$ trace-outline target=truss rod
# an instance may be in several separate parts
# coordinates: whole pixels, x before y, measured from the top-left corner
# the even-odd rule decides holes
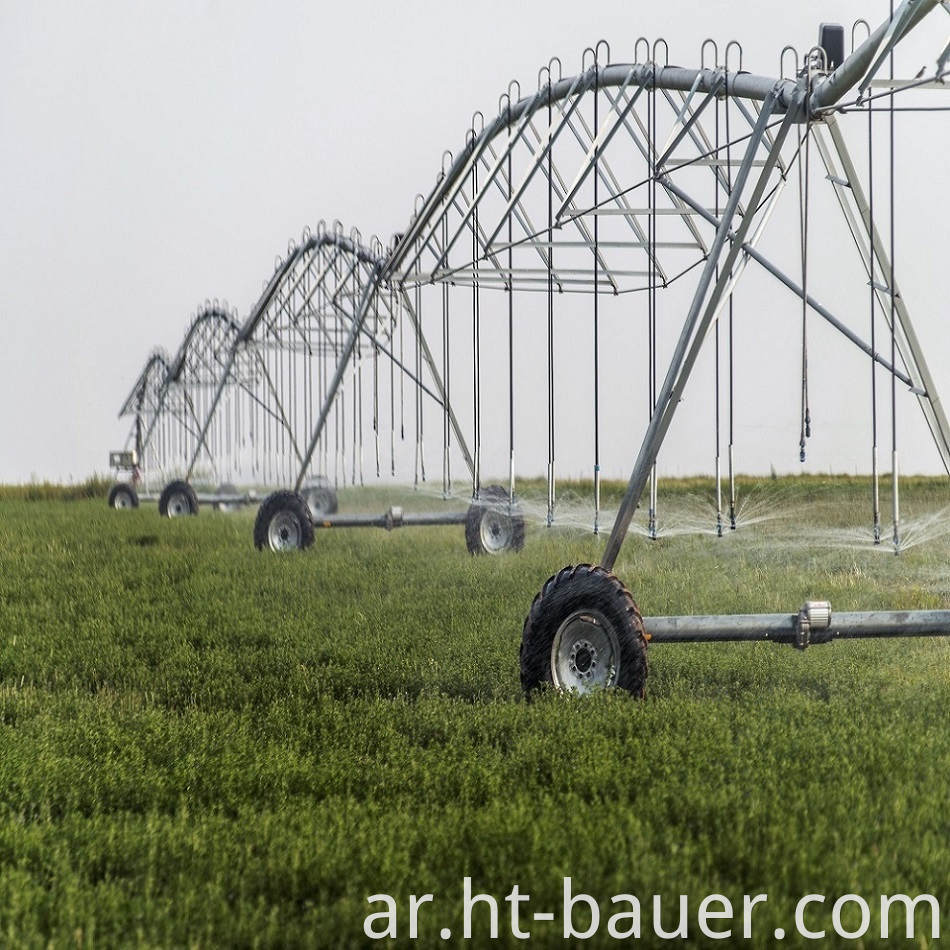
[[[525,243],[531,240],[531,237],[541,233],[534,226],[530,216],[522,202],[517,202],[514,207],[512,213],[508,220],[508,243],[512,245],[512,216],[516,220],[529,237],[525,239]],[[501,168],[500,173],[492,181],[493,185],[500,191],[503,199],[507,204],[513,190],[511,170],[511,150],[510,147],[502,157],[505,161]],[[486,149],[496,161],[501,161],[490,142]],[[491,257],[491,248],[483,236],[483,246],[486,250],[486,257]],[[539,247],[535,249],[541,260],[542,264],[546,264],[546,260],[543,252]],[[485,230],[480,224],[480,231],[484,236]]]
[[[333,404],[337,393],[342,383],[362,327],[367,317],[370,303],[377,288],[376,280],[384,262],[378,261],[369,280],[366,284],[346,340],[340,352],[335,373],[326,390],[321,412],[302,460],[297,480],[294,485],[294,490],[299,492]]]
[[[909,384],[917,397],[945,468],[950,474],[950,426],[904,300],[900,294],[894,278],[890,256],[870,218],[870,206],[836,120],[832,115],[826,119],[826,125],[845,174],[864,229],[864,234],[882,271],[885,285],[893,305],[893,319],[890,305],[882,308],[889,324],[893,321],[897,348],[914,381]],[[871,267],[871,260],[865,260],[866,266]],[[873,270],[869,270],[873,281]]]
[[[416,264],[422,249],[416,244],[425,233],[424,246],[434,232],[434,218],[442,201],[452,196],[458,186],[458,181],[466,176],[470,162],[482,152],[486,142],[514,127],[514,136],[508,147],[513,147],[514,140],[523,137],[526,122],[543,104],[567,98],[576,91],[578,78],[563,79],[508,107],[459,153],[446,173],[440,180],[389,259],[381,276],[384,280],[396,276],[408,259],[410,268]],[[600,70],[599,88],[626,86],[631,82],[668,90],[711,92],[720,78],[719,70],[691,69],[673,66],[658,67],[652,64],[624,64],[607,65]],[[774,103],[773,111],[781,113],[793,102],[796,85],[795,81],[742,73],[729,77],[730,92],[735,96]]]
[[[421,325],[415,310],[412,306],[405,288],[400,288],[404,310],[409,316],[423,358],[428,368],[438,395],[437,401],[448,413],[449,421],[470,475],[474,480],[474,459],[470,451],[452,406],[448,402],[445,388]]]
[[[683,126],[672,135],[671,139],[655,162],[657,168],[662,168],[671,157],[673,152],[680,143],[690,132],[707,106],[716,99],[725,82],[725,75],[720,70],[717,82],[712,89],[708,91],[697,109],[690,111],[690,105],[695,94],[701,77],[697,76],[695,85],[687,97],[677,115],[676,124]],[[689,119],[685,118],[689,111]]]
[[[494,134],[483,133],[471,139],[466,147],[458,156],[449,170],[430,195],[418,217],[414,221],[398,246],[382,279],[387,279],[396,273],[408,255],[413,254],[406,269],[411,269],[420,261],[423,251],[431,245],[439,230],[439,206],[449,204],[467,180],[469,165],[477,160],[497,134],[507,130],[510,135],[503,154],[498,157],[490,170],[479,196],[475,197],[473,205],[477,205],[489,185],[502,170],[506,157],[522,139],[534,113],[545,103],[545,90],[539,89],[534,95],[518,103],[516,119],[514,116],[515,108],[510,108],[504,113],[513,120],[504,123],[497,119],[492,127]],[[419,246],[412,250],[417,241]]]
[[[808,305],[818,314],[876,362],[912,389],[914,385],[910,377],[893,365],[876,351],[809,294],[804,296]],[[801,299],[804,293],[803,289],[793,280],[748,242],[742,244],[742,252],[755,261]],[[694,202],[692,198],[671,182],[665,182],[666,187],[678,194],[683,200],[691,204],[699,215],[703,217],[711,224],[718,227],[720,223],[718,219],[704,208]],[[735,232],[729,230],[729,239],[734,242],[737,238]]]
[[[616,105],[620,98],[626,91],[626,83],[620,90],[617,99],[607,99],[611,102],[614,121],[608,126],[611,117],[605,118],[604,129],[600,130],[596,138],[591,144],[583,165],[577,175],[574,182],[568,190],[565,199],[555,213],[555,219],[560,219],[563,215],[568,204],[573,200],[594,167],[594,156],[596,152],[604,152],[618,130],[625,125],[626,117],[636,104],[645,87],[643,84],[639,85],[634,93],[627,101],[620,112],[616,113]]]
[[[404,361],[399,359],[391,350],[384,345],[364,326],[361,330],[361,334],[369,339],[380,353],[386,356],[402,373],[406,377],[424,393],[430,397],[441,408],[443,404],[437,393],[432,390],[411,370],[406,366]]]
[[[606,157],[606,144],[613,136],[613,132],[622,126],[632,135],[628,117],[645,87],[642,82],[620,111],[613,130],[606,136],[604,144],[598,145],[599,131],[588,127],[582,111],[577,113],[580,122],[591,144],[586,150],[587,157],[585,161],[588,169],[593,169],[592,157],[596,151],[595,193],[599,192],[597,181],[603,182],[609,196],[606,201],[615,201],[622,212],[629,208],[629,202]],[[625,219],[631,230],[641,242],[646,241],[648,236],[638,219],[632,214],[627,214]],[[618,105],[627,94],[627,85],[618,88],[616,97],[611,96],[608,88],[602,92],[609,103],[613,113],[617,113]],[[585,224],[579,220],[584,215],[572,214],[562,219],[574,223],[585,237],[590,238]],[[567,196],[562,199],[560,207],[555,214],[555,219],[560,223],[563,211],[572,199],[569,195],[569,190],[565,189]],[[586,143],[578,130],[571,125],[571,129],[581,148],[586,148]],[[588,172],[582,168],[580,182],[586,178]],[[646,152],[633,136],[638,147],[646,158]],[[602,203],[598,200],[594,201],[595,208]],[[598,228],[596,216],[592,227]],[[653,254],[655,267],[660,268]],[[614,285],[614,294],[620,289]],[[598,95],[601,90],[598,83]]]
[[[572,95],[579,84],[582,95],[577,95],[567,109],[559,109],[556,126],[553,121],[548,127],[546,135],[538,137],[538,141],[533,154],[530,169],[523,177],[509,200],[498,224],[488,237],[486,243],[491,245],[503,228],[507,216],[523,196],[535,174],[542,169],[545,159],[549,157],[555,143],[565,128],[571,127],[570,122],[572,116],[579,107],[584,93],[589,89],[593,81],[593,77],[585,77],[582,85],[577,81],[571,91]],[[444,261],[457,237],[457,234],[444,250],[440,266]],[[529,127],[533,127],[529,121]]]
[[[605,569],[612,570],[645,485],[719,301],[752,222],[752,215],[746,215],[721,268],[721,274],[704,309],[703,304],[716,273],[717,266],[728,237],[728,230],[752,170],[751,164],[763,139],[768,122],[778,103],[778,88],[766,99],[745,155],[746,160],[739,169],[735,183],[694,295],[693,300],[657,402],[657,410],[648,428],[601,562]],[[798,111],[789,109],[769,153],[769,163],[760,173],[749,204],[750,208],[758,207],[779,153]]]

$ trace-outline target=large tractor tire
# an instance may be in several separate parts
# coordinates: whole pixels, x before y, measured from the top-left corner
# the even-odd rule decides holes
[[[254,545],[259,550],[268,549],[281,552],[303,549],[312,546],[314,539],[314,528],[310,509],[302,497],[295,492],[283,490],[272,493],[263,502],[258,512],[254,528]]]
[[[195,490],[184,480],[172,480],[163,490],[160,496],[158,505],[161,516],[170,518],[198,514],[199,505]]]
[[[616,576],[598,566],[581,565],[565,568],[549,579],[535,599],[524,624],[520,654],[522,688],[527,695],[546,685],[560,690],[586,693],[598,688],[619,688],[641,698],[644,694],[647,675],[647,643],[639,610],[628,590]]]

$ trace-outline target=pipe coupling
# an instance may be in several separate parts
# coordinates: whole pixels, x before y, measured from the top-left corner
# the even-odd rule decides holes
[[[831,604],[827,601],[807,601],[801,609],[798,615],[795,634],[795,645],[797,649],[803,650],[813,643],[824,643],[830,641],[831,611]]]

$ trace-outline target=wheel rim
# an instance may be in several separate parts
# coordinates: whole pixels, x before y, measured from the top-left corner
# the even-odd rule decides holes
[[[619,639],[613,626],[600,612],[588,610],[577,610],[562,623],[554,637],[551,655],[551,669],[553,682],[558,688],[586,693],[597,687],[610,687],[616,682],[619,665]]]
[[[191,513],[191,507],[190,500],[186,494],[182,492],[176,492],[169,497],[167,505],[167,511],[168,517],[175,517],[187,515]]]
[[[272,518],[268,527],[268,543],[272,550],[280,551],[300,549],[302,540],[302,533],[299,519],[292,513],[288,511],[280,511]]]
[[[309,492],[306,497],[306,502],[311,512],[315,517],[326,513],[328,507],[328,501],[326,497],[326,493],[318,489]]]
[[[511,543],[513,531],[512,521],[509,515],[503,511],[495,509],[487,509],[483,516],[480,525],[480,537],[482,545],[485,551],[492,554],[507,550]]]
[[[130,494],[125,491],[117,492],[113,500],[113,507],[116,509],[128,509],[132,507],[132,500]]]

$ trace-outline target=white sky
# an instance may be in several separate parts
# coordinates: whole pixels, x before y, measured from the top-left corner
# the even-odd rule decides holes
[[[174,353],[197,306],[207,298],[228,299],[244,318],[289,240],[324,218],[388,239],[407,226],[416,193],[430,191],[445,149],[458,149],[476,109],[492,117],[512,78],[528,92],[552,56],[561,57],[565,76],[580,72],[583,49],[607,38],[615,61],[633,61],[636,37],[667,38],[673,64],[698,67],[703,38],[741,41],[749,71],[778,76],[780,50],[788,43],[804,50],[816,42],[819,21],[884,20],[889,6],[881,0],[833,0],[772,4],[754,0],[670,0],[666,2],[530,0],[347,2],[280,0],[167,0],[64,3],[60,0],[1,0],[0,22],[0,482],[76,479],[107,470],[107,452],[123,444],[129,424],[115,415],[155,345]],[[901,146],[906,165],[907,233],[919,239],[900,258],[911,263],[902,282],[939,389],[950,392],[950,361],[945,328],[946,254],[926,216],[946,224],[947,183],[922,177],[919,169],[944,169],[950,116],[936,115],[913,126],[917,139]],[[811,470],[868,470],[869,448],[852,412],[835,421],[817,369],[811,398],[828,421]],[[744,470],[798,470],[795,390],[774,411],[789,426],[761,426]],[[937,472],[940,462],[921,427],[913,400],[905,399],[909,421],[902,422],[904,469]],[[673,469],[687,473],[705,469],[674,426],[665,452]],[[950,23],[938,10],[921,29],[927,53],[939,52]],[[840,384],[842,341],[827,333],[814,345],[836,347],[824,367]],[[587,462],[567,459],[560,470],[582,471]]]

